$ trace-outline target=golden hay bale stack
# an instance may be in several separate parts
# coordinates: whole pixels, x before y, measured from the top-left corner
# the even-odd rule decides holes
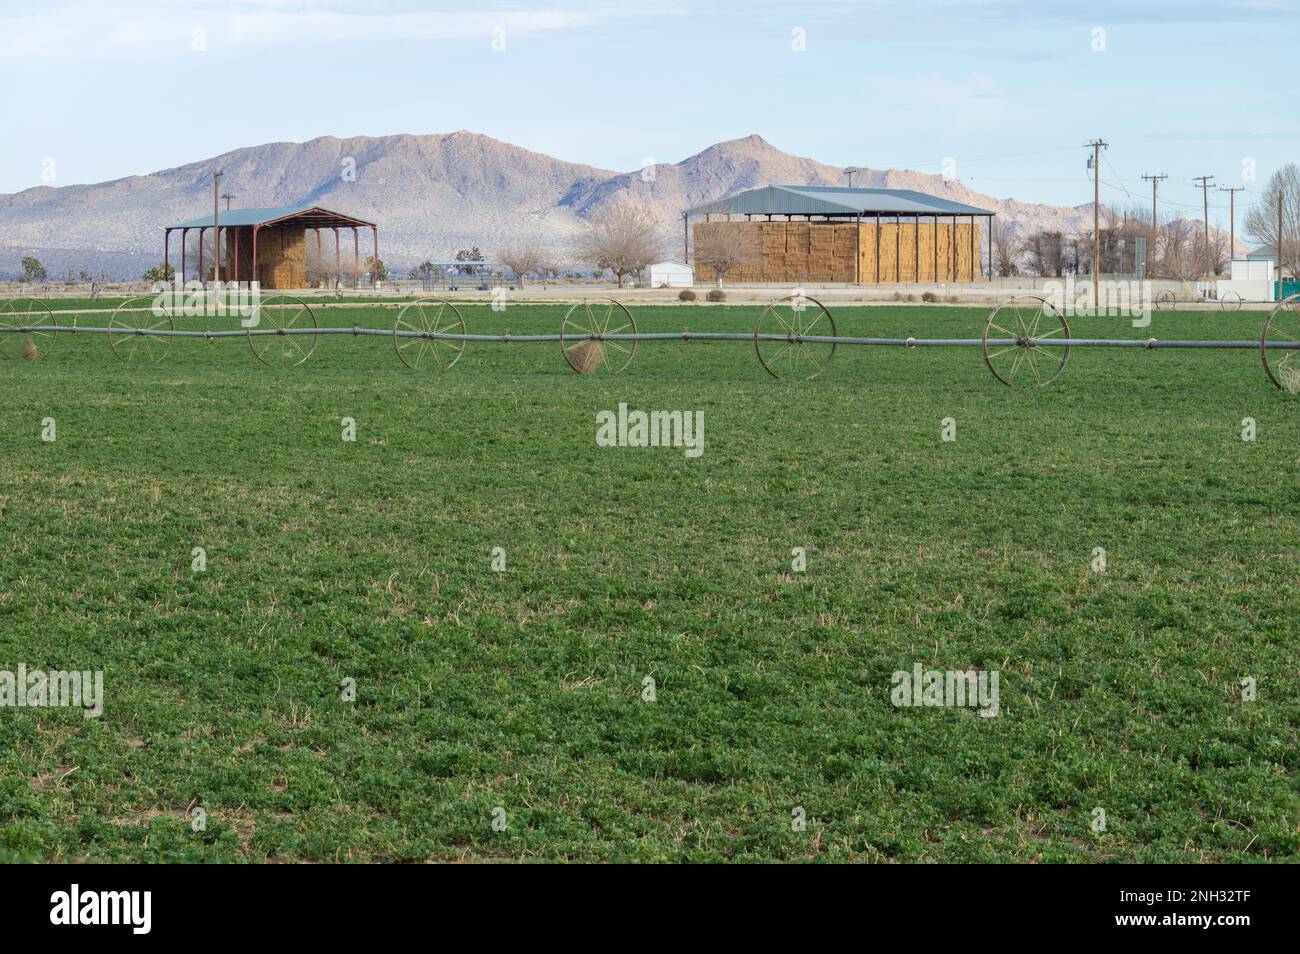
[[[569,353],[571,364],[576,372],[581,374],[590,373],[604,360],[604,348],[603,343],[597,340],[589,340],[573,348]]]

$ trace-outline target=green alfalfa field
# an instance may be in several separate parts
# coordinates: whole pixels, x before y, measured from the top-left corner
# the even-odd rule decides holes
[[[182,340],[155,366],[120,364],[102,336],[63,337],[43,359],[0,362],[0,668],[102,670],[105,698],[99,719],[65,709],[0,708],[0,859],[53,861],[802,860],[816,861],[1225,862],[1300,858],[1300,580],[1300,403],[1270,386],[1255,352],[1077,350],[1054,386],[1022,393],[995,382],[975,349],[841,348],[830,371],[811,381],[771,380],[746,342],[644,342],[624,374],[571,374],[555,344],[472,344],[448,374],[402,368],[386,338],[323,337],[310,362],[292,369],[260,367],[243,340]],[[598,447],[596,415],[623,402],[633,409],[703,411],[706,449]],[[999,673],[999,713],[891,705],[891,675],[924,668]],[[978,337],[985,309],[836,306],[840,334]],[[1263,313],[1157,314],[1148,329],[1121,319],[1072,319],[1075,335],[1257,338]],[[757,307],[633,306],[643,331],[751,330]],[[470,331],[555,332],[564,306],[466,306]],[[394,309],[362,306],[319,310],[320,325],[391,327]],[[356,441],[342,441],[342,418],[356,420]],[[953,418],[956,441],[941,441],[942,419]],[[806,549],[806,571],[792,569],[793,549]]]

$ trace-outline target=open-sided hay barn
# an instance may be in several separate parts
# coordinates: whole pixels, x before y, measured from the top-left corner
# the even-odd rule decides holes
[[[353,273],[360,273],[360,244],[358,229],[371,229],[373,241],[373,261],[379,262],[377,224],[312,205],[294,207],[227,210],[219,213],[216,224],[220,231],[221,279],[228,282],[257,282],[265,289],[307,288],[307,245],[309,233],[313,233],[319,260],[326,262],[322,232],[332,230],[336,278],[341,277],[343,270],[340,230],[352,230]],[[165,228],[164,261],[169,263],[171,232],[181,232],[181,259],[178,277],[183,281],[187,276],[185,240],[191,230],[197,231],[200,237],[197,270],[199,281],[210,281],[214,274],[212,261],[203,262],[203,235],[214,227],[213,216],[209,215]]]
[[[981,233],[977,218],[992,220],[993,212],[909,190],[783,185],[750,190],[722,200],[693,208],[683,214],[687,225],[694,216],[693,238],[696,274],[701,281],[713,278],[715,271],[705,260],[716,247],[742,248],[738,263],[726,270],[725,280],[746,283],[838,282],[853,283],[974,282],[985,275],[980,246],[991,230]]]

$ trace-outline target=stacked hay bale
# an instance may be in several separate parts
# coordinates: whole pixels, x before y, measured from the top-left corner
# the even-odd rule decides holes
[[[307,287],[306,254],[306,229],[268,228],[259,230],[257,251],[259,278],[264,288],[286,289]]]
[[[858,226],[857,249],[858,254],[857,271],[861,281],[865,283],[874,283],[876,279],[875,262],[876,233],[874,220],[864,221]]]
[[[808,228],[809,240],[809,254],[805,273],[810,281],[834,281],[834,225],[813,225]]]
[[[935,281],[949,282],[953,280],[954,274],[953,265],[954,245],[952,239],[952,231],[951,222],[940,222],[937,238],[938,270]]]
[[[958,221],[955,233],[953,222],[941,219],[937,224],[931,219],[903,219],[900,223],[882,218],[879,223],[879,280],[882,284],[895,282],[896,278],[904,282],[970,282],[976,280],[980,235],[978,226]],[[861,224],[859,267],[862,282],[869,283],[876,282],[876,253],[877,223],[874,218]],[[976,251],[975,259],[971,256],[972,228]]]
[[[771,281],[776,279],[759,277],[771,271],[784,271],[786,267],[787,243],[787,233],[786,226],[790,223],[778,222],[763,222],[758,224],[760,254],[757,261],[748,266],[746,270],[755,276],[750,281]]]
[[[901,216],[871,214],[859,220],[855,218],[695,222],[694,229],[697,248],[705,245],[722,230],[734,230],[748,238],[749,260],[727,271],[725,280],[741,283],[862,282],[866,283],[969,282],[979,280],[979,226],[968,216]]]
[[[721,222],[695,223],[694,230],[696,245],[714,229],[738,229],[746,236],[750,260],[728,271],[724,279],[735,283],[872,282],[877,281],[877,234],[879,238],[879,282],[974,282],[977,259],[972,259],[972,234],[978,249],[979,229],[968,222],[914,220],[871,219],[861,223],[806,221]]]
[[[918,276],[919,254],[918,244],[917,221],[913,219],[904,219],[899,227],[901,241],[899,245],[899,281],[906,283],[911,283],[919,280]]]
[[[956,269],[954,281],[965,282],[971,282],[975,280],[975,261],[972,255],[972,249],[978,249],[978,227],[969,222],[957,222],[954,237],[956,245]]]
[[[703,241],[707,243],[713,230],[724,229],[740,230],[746,237],[746,244],[750,250],[749,260],[729,271],[726,276],[727,281],[745,283],[850,282],[856,280],[857,233],[854,224],[796,221],[716,222],[694,224],[694,234],[697,247]]]
[[[899,235],[896,223],[889,221],[882,221],[880,225],[880,253],[879,258],[881,283],[894,283],[896,279],[898,255],[898,245]]]
[[[919,266],[920,282],[936,282],[936,252],[937,230],[935,222],[922,220],[919,225],[919,234],[917,240],[917,254]]]

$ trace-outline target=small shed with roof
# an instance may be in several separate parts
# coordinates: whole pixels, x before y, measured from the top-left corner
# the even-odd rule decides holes
[[[379,259],[377,224],[310,204],[290,207],[225,210],[164,228],[164,263],[169,265],[172,232],[181,232],[180,266],[177,275],[183,282],[189,275],[185,241],[192,230],[199,235],[197,262],[193,263],[198,280],[206,282],[218,276],[222,281],[259,282],[262,288],[277,289],[304,288],[328,276],[341,280],[344,275],[360,275],[362,271],[359,230],[370,229],[373,254],[366,257],[366,271],[372,274]],[[219,250],[219,262],[204,262],[204,235],[214,230],[220,234],[215,244],[209,237],[207,248]],[[351,263],[345,264],[340,232],[352,232]],[[324,234],[332,231],[333,255],[325,244]],[[313,243],[315,253],[309,278],[309,242]]]

